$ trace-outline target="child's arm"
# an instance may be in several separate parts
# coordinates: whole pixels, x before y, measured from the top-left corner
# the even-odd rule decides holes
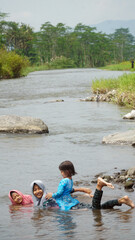
[[[74,187],[73,192],[82,192],[86,193],[90,195],[90,197],[93,197],[92,193],[91,195],[92,191],[90,188],[79,187],[81,188],[75,188]]]
[[[56,193],[47,193],[45,197],[46,199],[55,198],[55,199],[61,197],[63,194],[65,185],[67,185],[67,179],[63,179],[59,184],[58,189]]]

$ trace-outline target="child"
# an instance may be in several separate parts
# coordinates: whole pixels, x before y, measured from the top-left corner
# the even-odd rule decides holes
[[[59,184],[57,193],[51,194],[53,193],[48,193],[46,196],[47,199],[50,199],[52,197],[55,199],[60,208],[60,209],[65,210],[73,209],[90,208],[96,209],[107,208],[113,208],[115,205],[120,206],[123,204],[129,205],[129,206],[133,208],[134,206],[133,202],[127,197],[129,196],[124,196],[124,197],[117,200],[115,200],[109,201],[101,205],[101,200],[103,192],[102,189],[105,186],[107,186],[111,188],[114,188],[112,184],[110,183],[105,182],[102,178],[98,178],[96,191],[93,197],[92,203],[92,207],[90,204],[81,203],[80,204],[78,200],[71,197],[70,193],[75,190],[73,188],[73,183],[72,176],[76,174],[73,164],[69,161],[63,161],[59,166],[59,168],[63,177],[63,178]]]
[[[32,182],[31,185],[32,191],[32,195],[33,201],[35,206],[38,206],[46,208],[51,208],[53,207],[58,208],[58,206],[54,198],[53,200],[52,198],[48,200],[45,197],[47,193],[46,192],[45,186],[44,186],[43,182],[39,180],[36,180]]]
[[[12,190],[11,192],[10,190],[8,197],[9,195],[9,198],[13,205],[22,205],[31,204],[33,203],[32,196],[30,195],[23,195],[20,191],[16,190]]]
[[[102,194],[103,194],[102,188],[105,186],[110,187],[108,188],[114,189],[114,186],[112,184],[105,181],[101,178],[99,177],[97,181],[97,185],[96,188],[92,202],[92,208],[95,209],[106,209],[113,208],[115,206],[121,206],[123,204],[130,206],[132,208],[134,208],[135,206],[134,204],[128,196],[125,196],[121,198],[108,201],[102,204],[101,203]]]
[[[59,166],[60,172],[61,170],[61,176],[62,174],[63,178],[60,182],[58,187],[58,191],[56,193],[52,194],[53,193],[49,193],[46,195],[46,199],[54,198],[55,199],[57,203],[60,208],[60,209],[64,210],[68,210],[80,203],[79,202],[77,199],[71,197],[71,193],[73,192],[80,191],[85,192],[89,194],[91,193],[91,190],[86,188],[83,188],[73,189],[73,183],[72,176],[74,176],[76,174],[73,163],[69,161],[63,161]]]

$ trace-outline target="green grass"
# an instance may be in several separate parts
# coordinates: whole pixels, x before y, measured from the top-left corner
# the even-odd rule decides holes
[[[131,64],[131,62],[129,61],[125,61],[127,62],[123,62],[118,64],[114,64],[108,65],[104,67],[100,68],[103,69],[115,71],[135,71],[135,66],[134,69],[132,69]]]
[[[117,78],[111,79],[112,78],[106,79],[102,79],[93,81],[92,83],[92,87],[93,93],[97,93],[97,89],[98,91],[98,92],[103,94],[115,89],[117,93],[115,99],[113,99],[113,101],[120,105],[129,107],[134,108],[135,108],[135,74],[133,73],[129,74],[124,74],[121,76]]]
[[[30,72],[38,71],[49,70],[50,69],[49,66],[48,67],[45,63],[44,65],[37,66],[35,65],[26,67],[23,71],[23,76],[27,76]]]

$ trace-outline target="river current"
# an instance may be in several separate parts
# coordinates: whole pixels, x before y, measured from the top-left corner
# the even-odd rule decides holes
[[[96,185],[91,183],[92,178],[97,174],[101,172],[109,174],[135,166],[135,148],[128,146],[104,145],[102,142],[103,137],[113,133],[125,131],[134,128],[134,121],[123,120],[122,116],[130,111],[111,103],[99,102],[82,102],[78,100],[91,95],[91,85],[93,80],[102,78],[117,77],[123,74],[122,72],[98,70],[96,69],[72,69],[67,70],[56,70],[36,72],[30,74],[24,78],[0,81],[0,115],[7,115],[30,116],[42,119],[47,125],[49,129],[49,134],[35,135],[19,134],[0,134],[0,183],[1,187],[0,196],[0,237],[2,240],[45,239],[49,240],[54,239],[60,240],[73,239],[86,239],[107,240],[120,239],[118,240],[134,239],[135,233],[135,210],[123,205],[122,207],[111,210],[94,211],[90,210],[80,211],[82,210],[65,212],[58,210],[40,210],[33,207],[15,207],[11,206],[8,196],[9,189],[17,189],[26,194],[31,193],[30,184],[34,179],[40,179],[45,183],[47,191],[55,192],[61,178],[58,168],[59,164],[65,160],[69,160],[74,163],[77,174],[73,178],[75,186],[82,186],[89,187],[94,191]],[[103,201],[119,197],[128,194],[135,203],[135,196],[134,192],[126,192],[122,186],[116,185],[114,190],[105,188],[104,191]],[[78,198],[82,201],[92,202],[89,198],[80,194]],[[54,102],[58,99],[62,99],[62,102]]]

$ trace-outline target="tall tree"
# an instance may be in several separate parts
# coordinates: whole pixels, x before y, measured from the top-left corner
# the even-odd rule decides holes
[[[134,48],[135,40],[133,35],[129,33],[129,29],[127,28],[119,28],[121,29],[116,29],[116,31],[111,35],[113,44],[114,53],[114,57],[116,61],[121,62],[127,60],[128,60],[133,57],[134,53]]]

